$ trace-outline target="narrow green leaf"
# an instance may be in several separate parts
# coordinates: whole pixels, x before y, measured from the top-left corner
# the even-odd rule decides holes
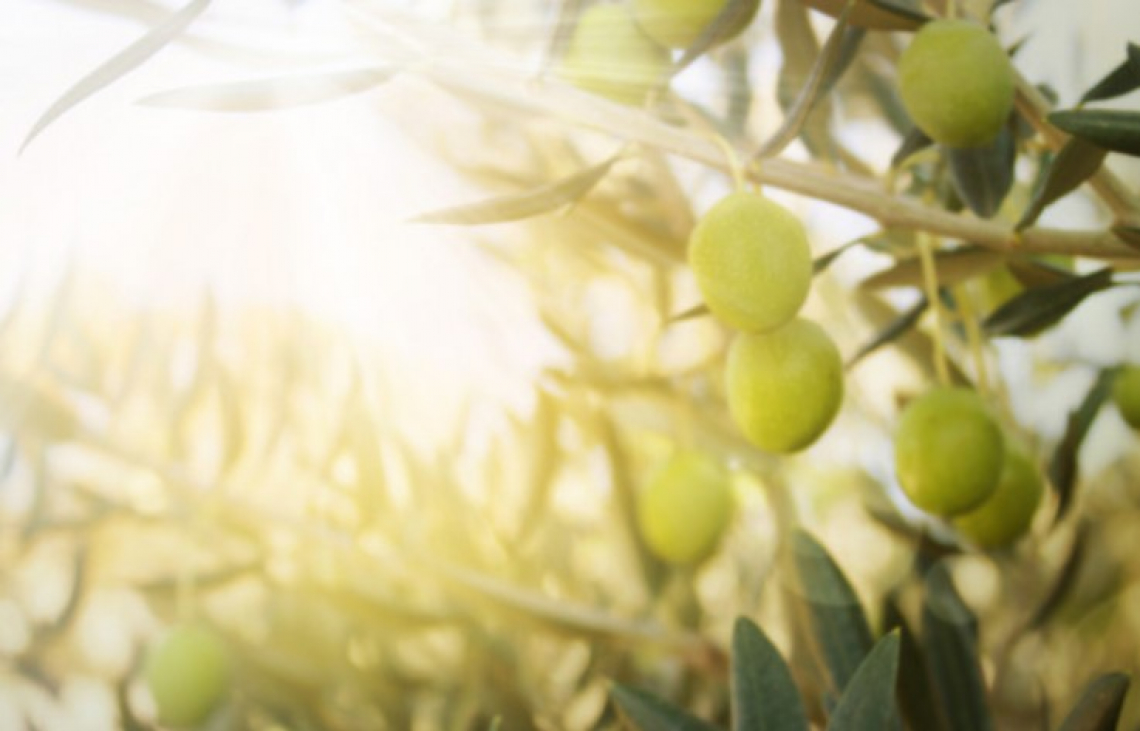
[[[1027,290],[1009,300],[988,316],[984,323],[984,328],[987,334],[994,337],[1008,336],[1021,337],[1031,337],[1056,324],[1091,295],[1112,286],[1112,268],[1104,268],[1086,275],[1072,278],[1050,285]]]
[[[1096,678],[1086,686],[1079,700],[1059,727],[1057,731],[1115,731],[1130,684],[1130,678],[1122,673],[1107,673]]]
[[[813,262],[813,274],[817,275],[827,270],[841,255],[857,245],[862,243],[863,239],[855,239],[839,246],[831,251],[816,258]]]
[[[669,317],[667,324],[673,324],[709,315],[711,314],[706,305],[702,303],[686,309]]]
[[[1050,481],[1058,496],[1058,506],[1054,521],[1058,522],[1064,518],[1071,506],[1079,472],[1079,455],[1080,449],[1100,409],[1107,400],[1111,391],[1114,371],[1107,369],[1101,371],[1077,409],[1069,414],[1065,431],[1050,461],[1047,472]]]
[[[1027,624],[1029,629],[1038,629],[1044,626],[1061,606],[1075,585],[1084,563],[1089,534],[1088,524],[1082,522],[1077,531],[1064,564],[1053,581],[1048,592]]]
[[[1026,288],[1036,288],[1053,285],[1073,279],[1077,276],[1066,270],[1051,264],[1047,261],[1033,258],[1016,256],[1010,258],[1006,263],[1006,269],[1015,280],[1022,286]]]
[[[1082,106],[1089,102],[1114,98],[1128,93],[1140,87],[1140,46],[1129,42],[1126,49],[1127,55],[1125,60],[1086,92],[1081,98],[1079,102]]]
[[[989,249],[973,246],[967,246],[961,248],[938,252],[934,255],[939,285],[945,287],[962,282],[996,268],[1005,260],[1005,254]],[[898,262],[892,267],[869,277],[861,282],[860,287],[865,289],[872,290],[894,287],[923,287],[923,272],[920,257],[913,256]]]
[[[913,327],[919,320],[928,307],[928,302],[925,297],[920,297],[918,301],[879,331],[874,337],[847,360],[845,368],[850,369],[865,357],[881,347],[894,341]]]
[[[944,562],[938,562],[926,574],[925,586],[926,590],[922,614],[922,646],[941,706],[946,711],[949,731],[991,731],[993,727],[988,708],[984,683],[977,652],[977,630],[975,618],[958,595]]]
[[[1111,151],[1119,152],[1133,156],[1140,156],[1140,112],[1132,111],[1098,109],[1094,110],[1074,110],[1055,112],[1048,116],[1049,122],[1060,129]]]
[[[843,691],[873,643],[873,636],[858,597],[839,567],[823,546],[805,531],[797,529],[792,536],[792,545],[801,598],[806,602],[813,634],[825,661],[835,692]]]
[[[900,635],[895,629],[879,640],[860,665],[850,681],[831,717],[827,727],[828,731],[882,731],[898,723],[895,699],[895,688],[899,663]]]
[[[517,221],[545,214],[577,201],[590,192],[605,176],[613,165],[622,157],[618,154],[597,165],[580,171],[570,176],[523,193],[498,197],[483,201],[444,209],[421,214],[413,218],[411,222],[462,225],[476,225]]]
[[[733,37],[753,20],[760,7],[760,0],[729,0],[716,17],[702,32],[684,52],[675,67],[674,75],[688,66],[707,51],[722,41]]]
[[[370,67],[325,74],[294,76],[224,84],[189,86],[149,95],[138,102],[146,106],[218,112],[252,112],[271,111],[321,103],[335,100],[372,89],[393,77],[396,67]]]
[[[903,138],[892,157],[890,165],[892,169],[898,169],[910,156],[930,147],[935,143],[920,129],[914,126]]]
[[[136,68],[146,61],[179,35],[209,6],[212,0],[193,0],[141,38],[111,58],[83,77],[63,93],[36,121],[20,148],[21,153],[45,128],[75,106]]]
[[[883,626],[888,629],[898,629],[901,635],[900,654],[900,670],[896,685],[896,695],[909,728],[924,731],[945,731],[947,722],[935,693],[922,649],[908,623],[899,608],[895,597],[892,593],[885,599]]]
[[[716,727],[697,718],[646,692],[614,683],[610,695],[627,726],[636,731],[717,731]]]
[[[857,0],[850,22],[855,26],[878,30],[914,30],[930,19],[925,14],[908,4],[895,0]],[[848,0],[801,0],[808,6],[836,18],[843,10]]]
[[[1036,221],[1047,206],[1074,190],[1098,170],[1108,151],[1079,137],[1072,137],[1052,160],[1045,175],[1044,182],[1038,189],[1016,226],[1019,231],[1031,226]]]
[[[808,724],[800,695],[787,665],[777,649],[757,625],[746,617],[739,617],[735,623],[732,642],[732,705],[733,731],[807,731]]]
[[[1006,125],[991,144],[974,148],[950,149],[947,152],[952,179],[959,196],[975,214],[983,218],[992,217],[999,209],[1013,183],[1016,152],[1013,135]]]
[[[1122,224],[1114,227],[1111,231],[1126,244],[1135,248],[1140,249],[1140,226],[1131,226]]]
[[[865,33],[864,29],[848,28],[853,6],[848,4],[840,14],[795,101],[778,130],[761,147],[754,156],[758,158],[770,157],[778,154],[799,135],[808,116],[819,100],[826,95],[849,65]]]

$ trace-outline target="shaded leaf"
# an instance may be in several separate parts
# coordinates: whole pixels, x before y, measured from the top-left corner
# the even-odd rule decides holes
[[[1033,224],[1047,206],[1074,190],[1098,170],[1107,154],[1106,150],[1078,137],[1072,137],[1051,161],[1042,184],[1035,193],[1032,200],[1016,225],[1016,230],[1022,230]]]
[[[695,60],[718,43],[733,36],[752,21],[759,9],[760,0],[730,0],[718,14],[684,52],[675,67],[674,74],[685,68]]]
[[[803,530],[797,529],[792,536],[792,545],[801,598],[806,602],[813,633],[824,659],[835,690],[842,692],[873,644],[873,636],[858,597],[839,567],[823,546]]]
[[[918,152],[931,147],[935,143],[920,128],[912,127],[903,138],[892,157],[890,165],[892,169],[897,169],[911,156]]]
[[[1112,286],[1112,268],[1103,268],[1087,275],[1076,277],[1045,286],[1027,290],[1007,301],[988,316],[984,323],[984,329],[988,335],[997,337],[1004,336],[1027,337],[1035,335],[1057,323],[1091,295]]]
[[[1140,87],[1140,46],[1132,43],[1127,43],[1127,57],[1122,63],[1088,90],[1080,99],[1079,105],[1083,105],[1089,102],[1114,98],[1128,93]]]
[[[899,663],[900,633],[896,628],[879,640],[857,669],[840,699],[826,727],[830,731],[882,731],[897,724],[897,713],[895,703],[895,688]]]
[[[851,18],[852,25],[877,30],[915,30],[929,19],[924,13],[898,0],[857,0]],[[810,7],[833,17],[839,16],[848,0],[801,0]]]
[[[159,51],[184,31],[210,5],[212,0],[193,0],[180,10],[172,15],[141,38],[103,63],[66,90],[36,121],[20,148],[21,153],[36,136],[67,111],[136,68]]]
[[[798,136],[807,118],[819,99],[827,94],[850,64],[865,33],[864,29],[848,27],[853,6],[847,5],[840,14],[795,101],[778,130],[758,150],[754,157],[770,157],[776,155]]]
[[[900,669],[896,685],[896,695],[909,728],[925,731],[944,731],[947,722],[934,691],[923,652],[905,618],[899,609],[896,598],[893,594],[885,599],[883,625],[887,630],[897,628],[900,632]]]
[[[548,213],[582,198],[598,184],[620,158],[620,153],[601,163],[554,182],[524,193],[497,197],[476,203],[458,206],[421,214],[413,218],[410,222],[464,225],[476,225],[516,221]]]
[[[835,260],[837,260],[841,255],[855,246],[862,243],[862,239],[855,239],[839,246],[831,251],[816,258],[813,262],[813,274],[817,275],[827,270]]]
[[[929,305],[927,299],[923,296],[913,305],[899,315],[896,319],[889,323],[847,360],[845,367],[849,369],[865,357],[879,348],[892,342],[908,331],[917,323]]]
[[[789,669],[779,652],[757,625],[746,617],[739,617],[735,622],[732,643],[732,707],[733,731],[807,731],[808,725],[802,701]]]
[[[945,287],[954,285],[995,268],[1005,259],[1005,254],[989,249],[971,246],[945,251],[940,251],[935,254],[935,262],[939,285]],[[872,275],[861,282],[860,287],[870,290],[893,287],[922,287],[924,283],[921,259],[915,256],[900,261],[890,268]]]
[[[325,74],[294,76],[224,84],[189,86],[149,95],[140,100],[140,104],[154,107],[177,108],[219,112],[248,112],[271,111],[331,101],[369,90],[389,80],[396,72],[396,67],[370,67]]]
[[[1075,110],[1055,112],[1048,116],[1049,122],[1060,129],[1109,150],[1123,153],[1133,156],[1140,156],[1140,112],[1133,111],[1096,109],[1098,110]]]
[[[1113,227],[1112,232],[1126,244],[1135,248],[1140,249],[1140,226],[1131,226],[1122,224]]]
[[[1079,451],[1101,407],[1107,400],[1111,391],[1113,378],[1113,370],[1102,370],[1077,409],[1070,413],[1066,425],[1065,431],[1050,461],[1047,472],[1050,481],[1058,496],[1058,508],[1054,519],[1057,523],[1065,516],[1071,506],[1079,470]]]
[[[1057,731],[1115,731],[1130,683],[1129,677],[1122,673],[1107,673],[1096,678],[1086,686],[1080,698]]]
[[[952,179],[959,196],[976,215],[985,218],[992,217],[999,209],[1013,183],[1016,152],[1012,133],[1007,125],[1002,129],[993,142],[985,146],[973,148],[948,148],[947,153]]]
[[[615,683],[610,692],[611,697],[628,726],[639,731],[717,731],[716,727],[697,718],[646,692]]]
[[[1031,629],[1041,628],[1054,614],[1068,596],[1070,591],[1075,585],[1084,561],[1088,540],[1088,528],[1087,524],[1082,524],[1079,528],[1070,547],[1069,554],[1046,596],[1032,616],[1027,625]]]
[[[1037,288],[1056,284],[1073,279],[1075,275],[1064,269],[1053,265],[1045,261],[1029,258],[1012,257],[1006,263],[1006,268],[1010,274],[1022,286],[1028,288]]]
[[[928,571],[925,581],[925,594],[922,615],[922,644],[940,706],[946,711],[949,731],[990,731],[993,727],[987,704],[985,688],[977,652],[977,628],[975,618],[958,595],[944,562],[938,562]]]

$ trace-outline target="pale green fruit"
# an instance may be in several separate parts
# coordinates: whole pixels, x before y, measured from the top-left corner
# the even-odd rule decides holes
[[[636,20],[647,35],[661,45],[679,49],[688,48],[714,20],[728,4],[729,0],[634,0],[633,5]],[[747,27],[753,18],[759,3],[752,5],[751,12],[726,31],[718,42],[728,40],[737,35]]]
[[[1028,531],[1044,493],[1044,482],[1038,467],[1025,452],[1016,447],[1007,447],[999,481],[992,495],[978,507],[954,519],[953,524],[960,534],[981,549],[994,549],[1010,545]]]
[[[772,330],[788,322],[797,314],[807,297],[812,278],[812,260],[806,232],[799,220],[784,207],[756,193],[741,191],[728,195],[713,206],[701,219],[691,233],[688,250],[688,260],[706,304],[713,315],[729,326],[748,332]]]
[[[574,85],[625,104],[636,105],[642,104],[650,92],[664,82],[671,66],[670,53],[643,34],[628,10],[622,5],[605,4],[592,6],[581,14],[575,27],[559,69],[560,75]]]
[[[650,552],[665,562],[676,565],[694,564],[710,556],[718,545],[731,517],[733,504],[728,473],[721,463],[699,452],[685,451],[675,455],[658,469],[637,497],[637,520],[641,535]]]
[[[737,336],[729,349],[726,374],[728,403],[734,420],[748,439],[759,448],[774,453],[790,453],[807,447],[825,432],[840,408],[844,392],[843,367],[839,351],[831,338],[819,325],[802,318],[796,318],[779,329],[761,333],[742,333]]]
[[[926,512],[945,517],[962,514],[976,508],[992,495],[998,483],[1005,457],[1004,435],[980,395],[964,388],[936,388],[917,398],[908,405],[900,418],[895,435],[895,463],[899,483],[913,504]]]
[[[1113,399],[1122,417],[1132,428],[1140,430],[1140,366],[1129,365],[1122,368],[1115,377],[1113,387]]]
[[[916,125],[932,139],[950,147],[980,147],[992,141],[1006,123],[1013,107],[1015,94],[1015,73],[1008,56],[995,37],[984,26],[965,20],[936,20],[924,25],[901,56],[898,65],[900,95],[906,108]]]
[[[230,680],[229,659],[224,645],[215,633],[206,628],[192,625],[182,625],[174,628],[160,641],[149,658],[145,670],[145,681],[156,704],[160,721],[165,725],[182,728],[196,726],[205,721],[225,696]]]

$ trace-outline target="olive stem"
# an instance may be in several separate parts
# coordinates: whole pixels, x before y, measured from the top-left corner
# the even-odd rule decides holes
[[[989,380],[984,348],[984,343],[978,323],[977,315],[968,291],[964,285],[961,284],[954,288],[955,299],[960,308],[968,343],[975,366],[977,384],[979,392],[984,395],[990,393]]]
[[[932,338],[934,347],[934,361],[938,381],[941,386],[950,386],[950,380],[943,335],[944,321],[944,313],[941,304],[938,291],[938,280],[932,245],[929,234],[920,234],[917,239],[922,268],[924,289],[928,304],[934,315],[935,326]]]

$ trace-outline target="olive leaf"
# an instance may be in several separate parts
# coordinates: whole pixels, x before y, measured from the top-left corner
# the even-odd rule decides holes
[[[807,731],[808,724],[802,701],[787,665],[777,649],[755,623],[745,617],[739,617],[735,622],[732,640],[732,674],[731,678],[732,698],[732,731]]]
[[[1128,93],[1140,87],[1140,46],[1129,42],[1126,47],[1126,59],[1088,90],[1084,94],[1078,103],[1082,106],[1089,102],[1114,98]]]
[[[851,21],[851,25],[877,30],[915,30],[930,18],[910,4],[899,0],[858,0],[854,5]],[[847,0],[801,0],[809,7],[834,17],[839,15],[847,4]]]
[[[761,0],[729,0],[718,14],[684,52],[675,66],[673,76],[686,68],[694,61],[719,42],[732,36],[742,27],[748,25],[758,12]]]
[[[1113,269],[1103,268],[1083,276],[1074,277],[1049,285],[1027,290],[1009,300],[988,316],[983,324],[986,334],[995,337],[1007,336],[1022,337],[1031,337],[1056,324],[1092,294],[1113,286]]]
[[[37,120],[21,145],[21,152],[49,125],[79,103],[138,67],[177,37],[200,15],[208,8],[213,0],[193,0],[142,37],[100,65],[68,88]]]
[[[804,530],[798,528],[792,535],[792,549],[801,599],[806,603],[813,635],[824,658],[833,687],[838,693],[844,689],[873,644],[873,638],[867,618],[856,594],[839,567],[823,546]]]
[[[1058,506],[1054,521],[1059,522],[1067,513],[1071,506],[1079,470],[1079,451],[1101,407],[1107,400],[1111,391],[1114,374],[1110,368],[1100,372],[1078,407],[1070,413],[1066,423],[1065,431],[1050,461],[1047,472],[1050,481],[1058,496]]]
[[[881,638],[858,667],[840,698],[827,726],[828,731],[882,731],[897,726],[898,721],[895,700],[895,689],[899,664],[900,632],[896,629]]]
[[[1085,688],[1079,700],[1059,727],[1057,731],[1112,731],[1116,729],[1130,684],[1130,678],[1122,673],[1107,673],[1092,680]]]
[[[818,101],[828,93],[852,61],[865,33],[864,29],[848,27],[853,6],[849,3],[840,14],[796,99],[780,127],[760,148],[755,154],[756,158],[770,157],[778,154],[798,136],[808,116]]]
[[[1074,190],[1098,170],[1107,154],[1107,150],[1079,137],[1072,137],[1049,163],[1042,182],[1037,188],[1031,201],[1014,228],[1019,231],[1033,225],[1047,206]]]
[[[1051,113],[1048,117],[1050,123],[1062,130],[1108,150],[1140,157],[1140,112],[1120,110],[1096,109],[1098,110],[1070,110]]]
[[[1056,284],[1073,279],[1076,276],[1066,270],[1043,261],[1027,257],[1013,256],[1006,263],[1006,269],[1020,285],[1026,288],[1036,288]]]
[[[919,320],[928,307],[928,302],[925,296],[921,296],[916,303],[899,314],[897,318],[889,323],[847,360],[845,368],[850,369],[865,357],[881,347],[892,342],[912,328]]]
[[[928,661],[906,619],[899,608],[897,594],[891,593],[884,599],[883,626],[889,630],[896,629],[900,632],[900,669],[896,685],[896,694],[903,714],[910,728],[926,731],[945,731],[946,725],[945,712],[940,706],[933,687],[927,665]]]
[[[922,611],[922,645],[925,656],[930,660],[929,668],[940,707],[946,711],[949,731],[991,731],[993,727],[986,700],[985,687],[977,651],[977,627],[976,620],[956,591],[945,562],[936,562],[926,574],[924,599]]]
[[[999,209],[1013,183],[1016,151],[1012,132],[1007,124],[990,144],[979,147],[949,149],[947,153],[952,179],[959,196],[976,215],[985,218],[992,217]]]
[[[138,102],[145,106],[189,109],[217,112],[250,112],[271,111],[320,103],[335,100],[372,89],[390,79],[397,71],[396,67],[369,67],[316,75],[302,75],[224,84],[189,86],[149,95]]]
[[[611,689],[610,695],[623,718],[637,731],[717,731],[715,727],[660,699],[647,692],[615,683]]]
[[[1082,523],[1077,530],[1064,563],[1053,581],[1049,590],[1027,623],[1029,629],[1038,629],[1044,626],[1062,604],[1074,586],[1083,566],[1089,537],[1089,527],[1087,523]]]
[[[612,167],[621,157],[620,152],[599,164],[577,172],[567,177],[523,193],[497,197],[487,200],[425,213],[415,216],[410,222],[462,225],[477,225],[517,221],[545,214],[577,201],[589,193],[608,173]]]
[[[1121,224],[1112,228],[1112,232],[1126,244],[1134,248],[1140,249],[1140,226],[1134,226]]]
[[[968,246],[960,248],[937,252],[934,258],[940,286],[950,286],[969,279],[993,269],[1000,265],[1005,258],[1005,254],[990,249],[974,246]],[[924,279],[921,258],[914,256],[898,262],[890,268],[872,275],[860,283],[860,287],[869,290],[875,290],[893,287],[923,287]]]
[[[669,317],[666,324],[673,324],[709,315],[711,314],[707,306],[702,303],[686,309]]]
[[[904,136],[895,152],[892,156],[890,164],[892,169],[897,169],[911,156],[934,145],[933,140],[917,127],[913,127]]]
[[[858,238],[841,245],[830,251],[816,258],[813,262],[813,274],[817,275],[825,271],[843,254],[854,247],[862,243],[864,239]]]

